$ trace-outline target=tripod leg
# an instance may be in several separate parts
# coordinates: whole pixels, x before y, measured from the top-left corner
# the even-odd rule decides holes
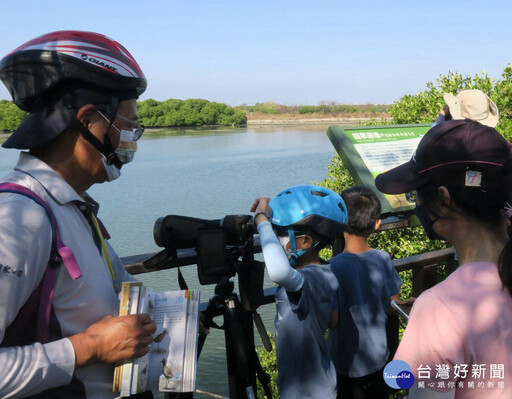
[[[254,364],[256,368],[257,375],[261,385],[263,388],[265,395],[267,399],[272,399],[272,392],[270,386],[270,384],[271,378],[269,374],[265,372],[259,360],[259,358],[256,351],[254,351],[252,357]]]
[[[257,397],[256,388],[256,373],[253,362],[249,354],[255,352],[253,327],[252,320],[252,314],[242,309],[235,294],[225,300],[224,311],[224,323],[228,372],[230,399],[252,399]]]

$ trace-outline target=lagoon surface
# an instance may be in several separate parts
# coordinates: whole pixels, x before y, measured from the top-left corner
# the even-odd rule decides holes
[[[202,129],[181,129],[145,135],[139,142],[138,151],[133,162],[123,168],[121,178],[113,182],[94,186],[88,192],[101,205],[99,215],[112,236],[111,243],[121,256],[159,251],[153,240],[153,227],[157,217],[174,214],[211,219],[221,218],[227,214],[247,214],[254,199],[258,196],[273,196],[289,186],[322,181],[326,177],[328,165],[335,151],[326,135],[327,125],[295,125],[290,126]],[[198,363],[197,388],[227,397],[228,393],[223,331],[212,330],[206,341]],[[173,269],[137,276],[155,291],[178,289],[177,271]],[[201,302],[207,302],[213,293],[213,286],[200,286],[197,280],[195,266],[181,268],[190,288],[199,288],[201,292]],[[13,167],[17,159],[17,151],[0,149],[0,172],[3,176]],[[273,332],[274,304],[261,307],[259,311],[269,332]],[[207,398],[211,396],[195,394],[195,398]],[[273,286],[266,276],[266,287]],[[256,334],[256,346],[262,345]]]

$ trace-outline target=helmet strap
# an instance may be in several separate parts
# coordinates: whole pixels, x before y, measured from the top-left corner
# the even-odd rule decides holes
[[[108,164],[112,164],[121,169],[123,163],[119,159],[115,153],[115,149],[114,149],[109,137],[108,133],[110,130],[110,128],[108,129],[104,139],[105,142],[103,143],[95,136],[91,133],[89,129],[85,126],[76,118],[71,124],[71,126],[78,130],[86,140],[102,154],[106,157]]]
[[[110,122],[107,132],[104,136],[104,144],[95,136],[94,136],[86,126],[84,126],[77,118],[70,124],[79,131],[86,140],[98,150],[101,154],[105,156],[106,160],[109,165],[114,165],[120,170],[123,164],[115,153],[115,150],[108,134],[113,123],[113,118]],[[109,113],[114,116],[117,115],[119,104],[119,100],[117,96],[113,94],[110,95]]]
[[[290,255],[290,265],[292,266],[296,266],[298,259],[300,258],[317,246],[319,244],[319,240],[312,246],[308,249],[307,250],[303,249],[297,250],[296,243],[295,233],[293,229],[288,229],[288,234],[290,241],[291,254]]]

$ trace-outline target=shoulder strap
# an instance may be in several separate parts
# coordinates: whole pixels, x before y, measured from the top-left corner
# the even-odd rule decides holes
[[[54,215],[49,205],[40,197],[32,191],[24,186],[13,183],[0,183],[0,192],[7,192],[19,194],[31,199],[44,209],[49,218],[52,230],[52,247],[49,262],[40,285],[31,295],[23,307],[19,312],[27,312],[29,315],[39,301],[37,328],[37,334],[38,342],[45,343],[49,341],[49,329],[51,305],[53,297],[56,280],[56,266],[62,261],[74,281],[83,275],[81,271],[74,255],[70,248],[64,245],[61,239],[59,229]],[[27,318],[16,318],[21,320],[13,331],[22,331],[25,324],[28,320],[23,320]]]

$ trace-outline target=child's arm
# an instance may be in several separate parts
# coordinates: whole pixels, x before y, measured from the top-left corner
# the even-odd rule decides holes
[[[296,270],[291,267],[288,259],[285,253],[272,229],[270,222],[267,221],[258,223],[257,227],[261,243],[263,255],[269,276],[272,281],[282,286],[289,292],[294,292],[299,291],[303,284],[303,276]]]
[[[256,213],[255,221],[260,237],[262,251],[269,276],[272,281],[284,287],[289,292],[296,292],[300,290],[304,282],[303,277],[299,272],[291,267],[288,258],[274,232],[267,216],[271,214],[272,210],[269,205],[270,198],[264,197],[258,197],[251,207],[250,211]]]

